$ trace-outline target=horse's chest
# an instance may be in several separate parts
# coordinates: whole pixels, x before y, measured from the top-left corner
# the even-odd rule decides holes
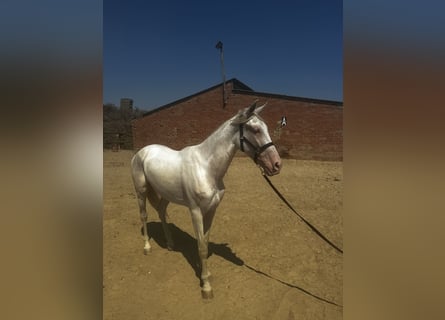
[[[193,197],[202,209],[208,209],[215,208],[219,204],[223,197],[224,193],[224,188],[219,188],[217,184],[202,183],[200,184],[195,184],[194,187]]]

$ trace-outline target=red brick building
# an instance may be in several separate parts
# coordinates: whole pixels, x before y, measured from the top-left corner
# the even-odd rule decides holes
[[[137,150],[146,145],[156,143],[166,145],[174,149],[180,149],[188,145],[200,143],[226,120],[234,115],[238,110],[251,104],[255,99],[259,99],[258,104],[269,103],[261,115],[267,123],[271,137],[278,148],[282,156],[300,159],[329,160],[342,161],[343,129],[343,102],[312,99],[273,94],[255,91],[237,79],[232,79],[226,82],[226,104],[223,103],[223,85],[220,84],[147,112],[143,117],[133,121],[132,125],[134,146]],[[287,125],[280,129],[280,120],[285,115],[287,120]]]

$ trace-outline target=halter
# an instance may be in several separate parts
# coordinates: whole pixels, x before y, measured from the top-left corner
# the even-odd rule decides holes
[[[267,143],[260,147],[256,147],[245,137],[244,136],[243,131],[243,127],[244,123],[239,124],[240,143],[240,147],[241,151],[245,152],[244,147],[244,142],[248,144],[250,148],[254,149],[255,154],[253,159],[256,164],[257,162],[258,156],[268,148],[274,145],[274,143],[272,142]]]

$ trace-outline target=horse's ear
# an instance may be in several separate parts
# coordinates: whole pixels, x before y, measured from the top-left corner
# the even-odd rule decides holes
[[[257,115],[262,111],[267,104],[267,102],[261,106],[257,108],[257,103],[258,99],[256,99],[250,106],[240,110],[238,114],[234,120],[232,120],[232,124],[239,124],[247,122],[252,116]]]
[[[258,99],[256,99],[249,107],[244,109],[244,114],[248,117],[250,117],[254,112],[256,108],[256,105],[258,101]]]
[[[252,105],[245,109],[244,108],[244,113],[246,117],[247,118],[251,117],[254,113],[257,114],[259,114],[264,108],[267,104],[267,102],[261,106],[259,107],[257,107],[258,98],[253,103]]]
[[[256,108],[255,111],[256,114],[259,114],[264,108],[267,104],[267,102],[261,106]]]
[[[256,109],[256,104],[258,100],[257,98],[250,106],[240,110],[237,116],[232,122],[232,124],[238,124],[247,122],[254,114]]]

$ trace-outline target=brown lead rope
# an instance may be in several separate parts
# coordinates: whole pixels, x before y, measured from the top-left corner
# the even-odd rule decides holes
[[[334,244],[328,239],[317,229],[303,217],[296,211],[284,197],[276,188],[272,183],[268,177],[263,172],[263,176],[271,187],[280,198],[297,216],[308,226],[320,237],[335,249],[343,255],[343,251]]]

